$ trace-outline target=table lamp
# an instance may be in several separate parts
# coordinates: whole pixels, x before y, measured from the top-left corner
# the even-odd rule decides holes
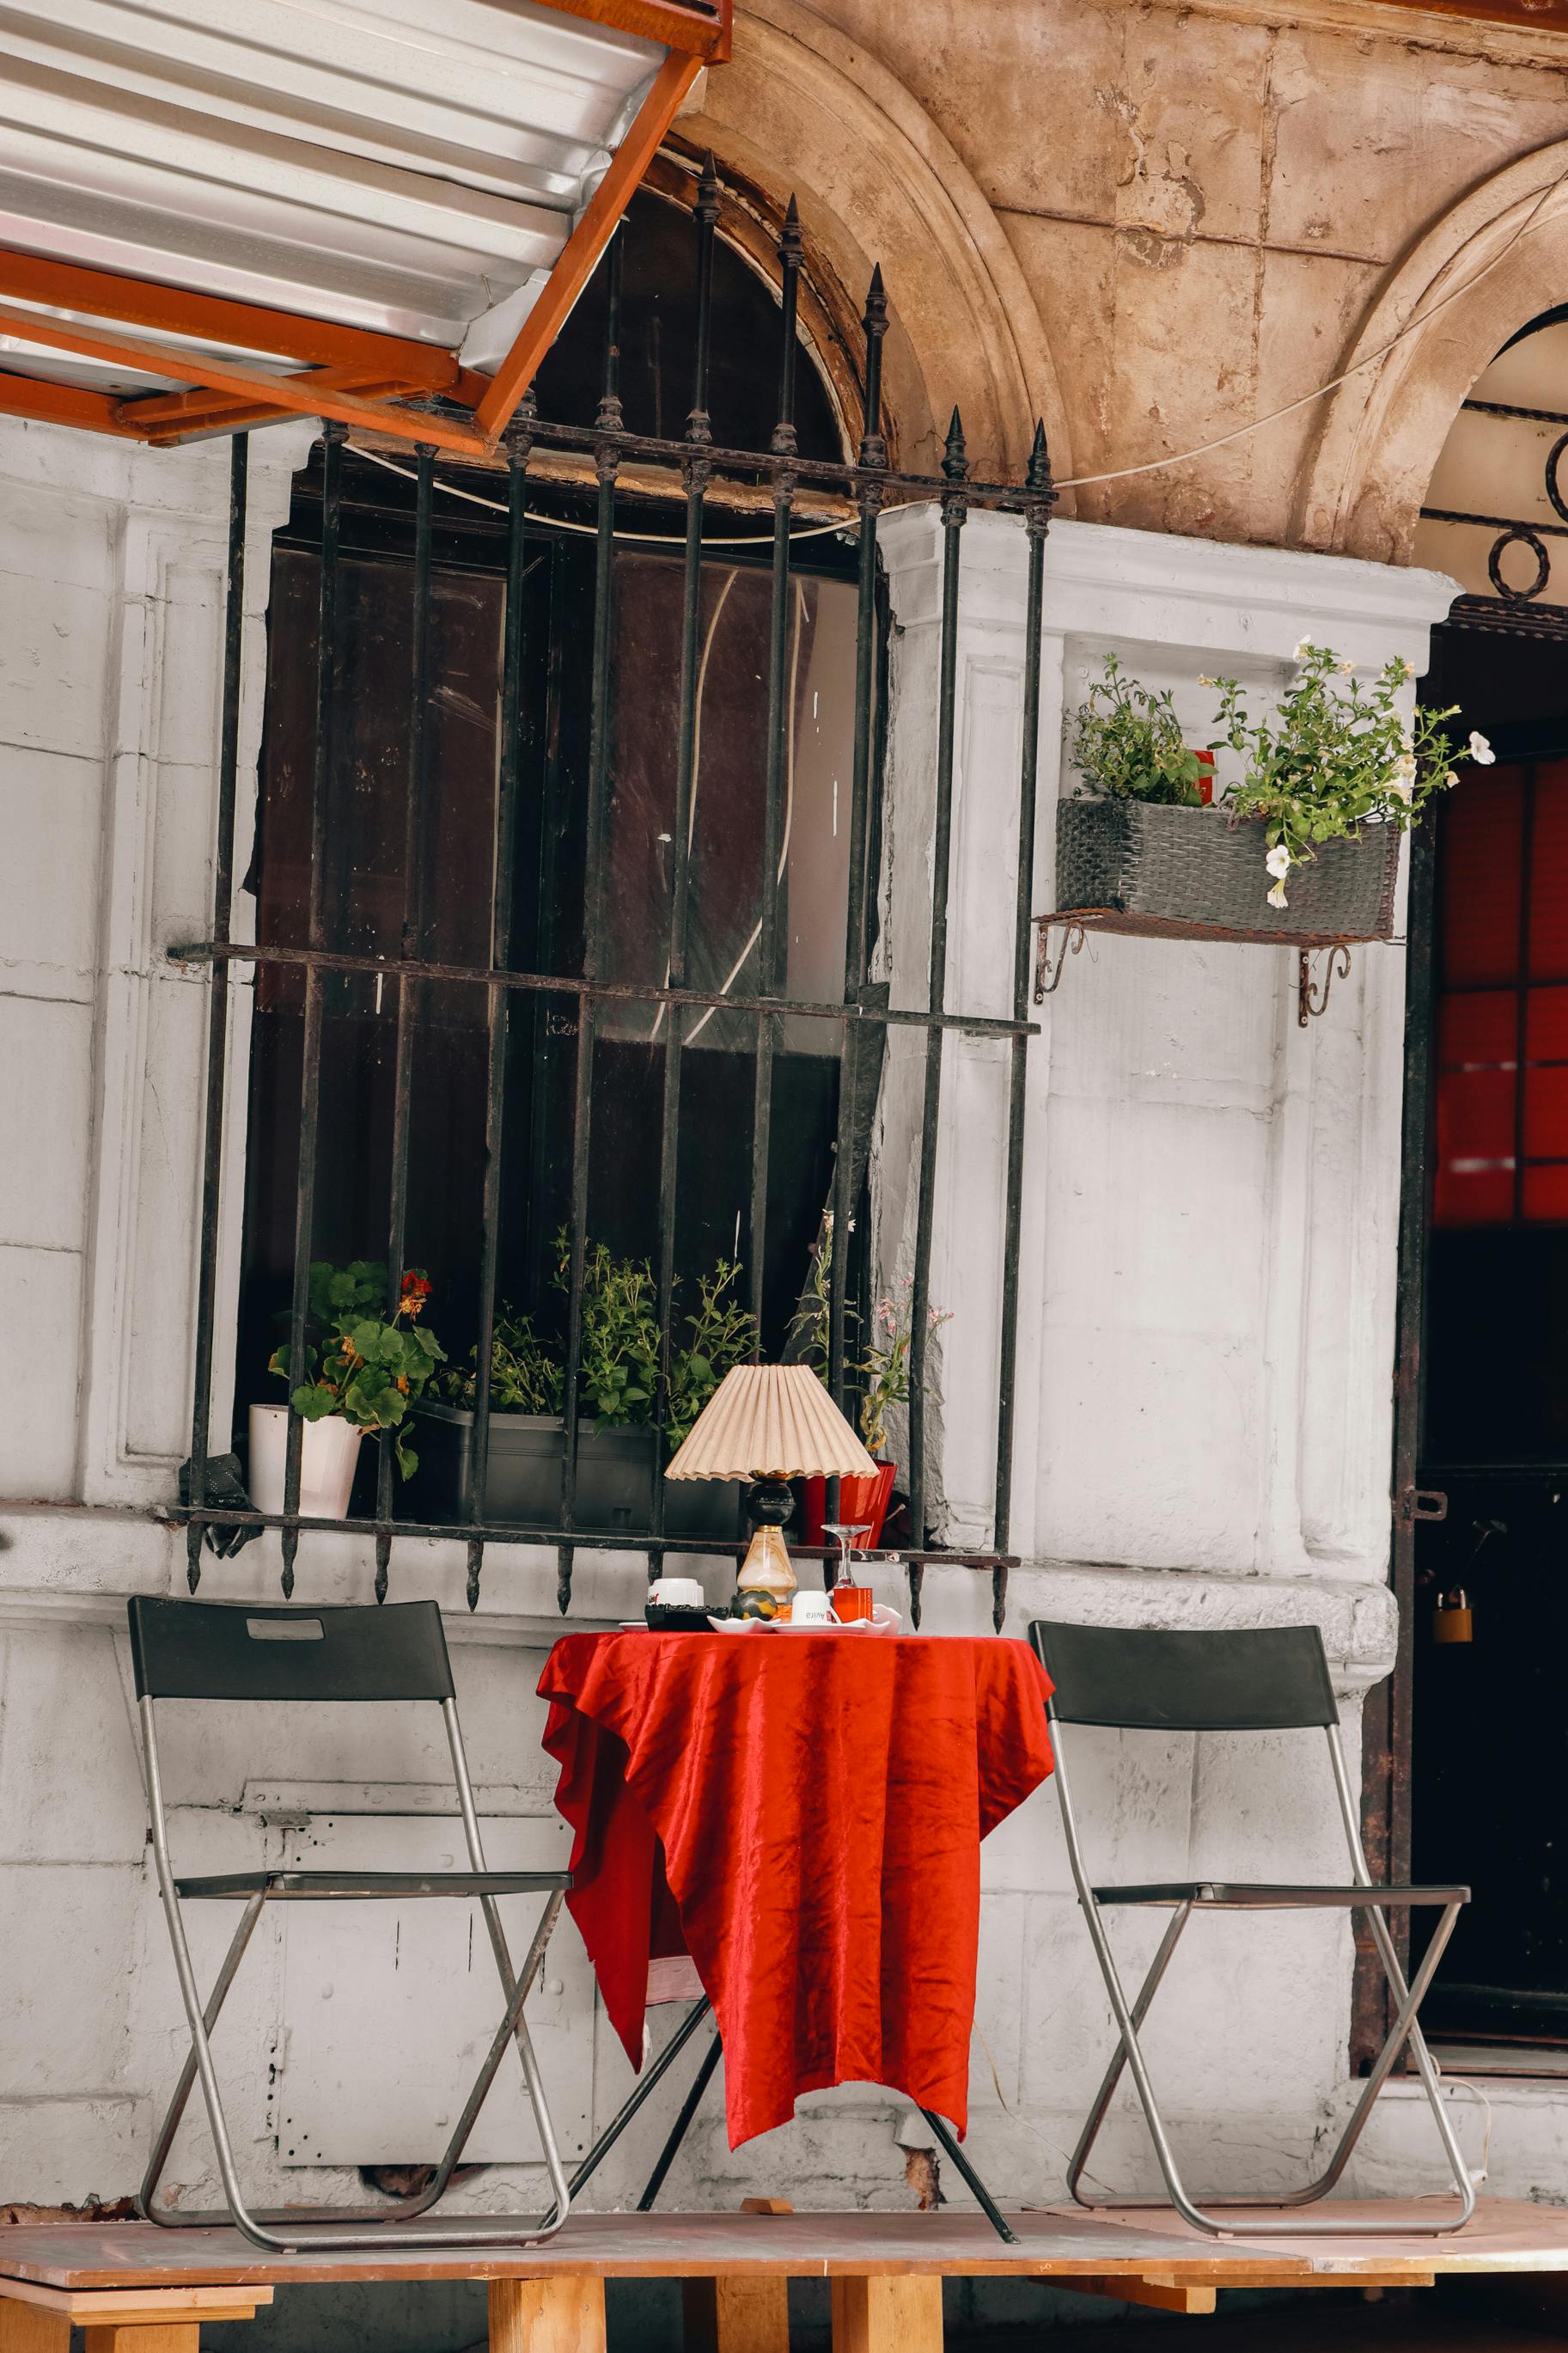
[[[730,1369],[668,1466],[668,1479],[751,1480],[746,1509],[753,1534],[736,1582],[741,1615],[774,1616],[796,1585],[781,1531],[794,1507],[786,1481],[798,1476],[875,1476],[876,1466],[816,1374],[807,1366],[746,1365]]]

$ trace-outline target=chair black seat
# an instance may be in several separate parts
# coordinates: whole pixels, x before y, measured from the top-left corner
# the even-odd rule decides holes
[[[1093,1888],[1094,1900],[1100,1905],[1193,1905],[1196,1906],[1247,1908],[1384,1905],[1442,1905],[1470,1901],[1468,1887],[1403,1884],[1370,1887],[1354,1884],[1261,1883],[1187,1881]]]
[[[179,1895],[189,1898],[248,1898],[261,1892],[270,1899],[351,1898],[370,1900],[405,1896],[496,1896],[570,1889],[573,1881],[569,1872],[365,1872],[280,1870],[226,1873],[179,1879],[174,1883]]]

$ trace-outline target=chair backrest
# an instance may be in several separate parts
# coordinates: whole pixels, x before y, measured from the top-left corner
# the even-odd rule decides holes
[[[371,1607],[268,1607],[136,1597],[129,1602],[130,1634],[138,1697],[239,1701],[372,1702],[454,1699],[454,1688],[439,1609],[433,1600]]]
[[[1138,1630],[1034,1621],[1028,1638],[1055,1685],[1049,1712],[1062,1722],[1133,1729],[1240,1731],[1334,1726],[1340,1722],[1320,1632],[1316,1626],[1214,1630]]]

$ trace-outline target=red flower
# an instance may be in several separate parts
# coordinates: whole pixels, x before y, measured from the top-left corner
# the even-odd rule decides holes
[[[431,1293],[432,1285],[422,1271],[412,1270],[405,1272],[402,1282],[397,1312],[407,1315],[412,1319],[417,1316]]]

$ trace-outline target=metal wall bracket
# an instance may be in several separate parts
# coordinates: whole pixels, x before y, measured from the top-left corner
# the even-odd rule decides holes
[[[1059,987],[1068,954],[1078,955],[1083,948],[1085,934],[1082,923],[1047,915],[1036,918],[1037,933],[1034,990],[1034,1003],[1040,1004]],[[1060,922],[1064,934],[1062,947],[1053,965],[1050,955],[1050,932]]]
[[[1311,950],[1302,949],[1299,955],[1298,1016],[1300,1026],[1305,1028],[1310,1018],[1322,1014],[1327,1009],[1332,980],[1336,973],[1342,978],[1349,976],[1352,966],[1350,948],[1342,943],[1329,948],[1321,985],[1311,979]]]

